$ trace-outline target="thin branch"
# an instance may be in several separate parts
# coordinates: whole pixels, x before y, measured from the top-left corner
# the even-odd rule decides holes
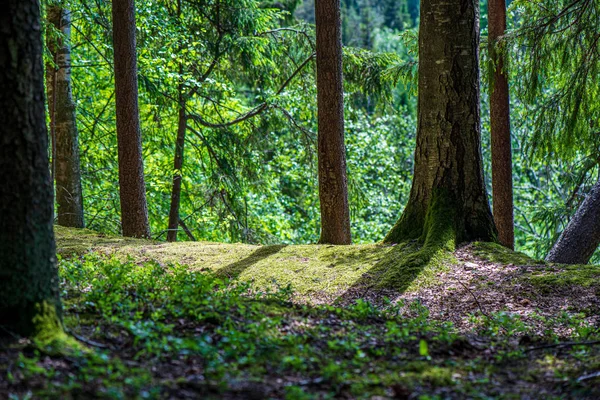
[[[235,125],[246,120],[254,117],[259,114],[267,108],[267,103],[263,103],[253,109],[247,113],[231,121],[224,123],[212,123],[205,120],[204,118],[197,114],[188,114],[188,119],[189,119],[205,127],[212,128],[223,128]]]
[[[201,116],[197,114],[188,114],[188,119],[189,119],[205,127],[212,128],[224,128],[232,126],[252,118],[261,113],[269,107],[269,103],[264,102],[246,113],[231,121],[223,123],[214,123],[207,121]],[[275,95],[280,95],[291,82],[316,55],[316,53],[312,53],[283,83],[277,91]]]
[[[292,32],[300,35],[305,37],[310,45],[311,45],[312,49],[316,49],[316,45],[312,38],[309,36],[307,31],[302,29],[297,29],[289,27],[281,27],[283,28],[279,28],[262,32],[259,33],[258,36],[270,35],[275,36],[277,33],[282,32]]]
[[[600,377],[600,371],[597,372],[585,375],[582,376],[577,379],[577,382],[582,382],[582,381],[596,378]]]
[[[494,321],[494,318],[489,315],[485,310],[475,295],[471,290],[471,289],[464,284],[460,279],[456,278],[456,280],[463,288],[469,292],[475,301],[480,311],[484,316],[493,321]]]
[[[537,350],[552,348],[574,347],[575,346],[589,346],[598,345],[600,344],[600,340],[594,340],[596,341],[574,342],[566,342],[546,345],[535,347],[529,348],[525,350],[526,353],[529,352]]]
[[[181,226],[188,237],[191,241],[197,241],[197,240],[194,236],[191,231],[182,219],[180,218],[178,222],[180,226]]]
[[[106,348],[110,348],[110,346],[95,342],[77,334],[71,331],[65,331],[74,337],[79,341],[83,343],[94,347],[106,349]]]

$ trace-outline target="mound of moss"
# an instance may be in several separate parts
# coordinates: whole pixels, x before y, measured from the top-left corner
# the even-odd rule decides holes
[[[293,286],[296,293],[307,295],[316,293],[337,294],[351,289],[370,287],[381,289],[390,289],[403,292],[434,284],[437,273],[448,268],[455,260],[451,252],[444,249],[428,251],[415,242],[397,245],[365,244],[346,246],[318,245],[256,245],[201,242],[186,242],[168,243],[106,235],[87,230],[56,227],[58,253],[64,258],[79,256],[91,251],[106,254],[113,254],[124,259],[131,258],[140,262],[155,260],[161,264],[175,263],[189,266],[192,270],[209,271],[220,277],[251,282],[257,287],[270,288]]]

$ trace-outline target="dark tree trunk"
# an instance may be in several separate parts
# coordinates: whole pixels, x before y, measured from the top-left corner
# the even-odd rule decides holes
[[[344,125],[341,30],[340,0],[315,0],[317,64],[318,132],[318,161],[319,191],[321,214],[321,232],[320,243],[341,244],[350,244],[351,240],[344,138]]]
[[[179,109],[178,116],[178,128],[175,146],[173,184],[171,196],[171,200],[168,225],[167,238],[168,243],[177,241],[178,227],[181,221],[179,217],[179,213],[181,197],[182,175],[182,171],[184,159],[184,150],[187,125],[186,100],[183,83],[178,86],[178,105]],[[182,0],[177,0],[177,17],[181,19],[182,11]],[[179,69],[179,76],[183,76],[183,66],[180,62]]]
[[[135,0],[122,0],[112,2],[115,87],[119,172],[121,215],[123,235],[133,237],[150,237],[144,178],[140,126],[138,103],[138,89],[137,74],[135,24]]]
[[[54,65],[48,64],[46,71],[46,79],[50,117],[51,136],[54,140],[53,147],[53,168],[56,185],[57,217],[58,225],[80,228],[84,228],[83,200],[82,193],[78,138],[75,111],[75,104],[72,97],[71,80],[70,35],[70,14],[68,10],[50,5],[47,9],[47,20],[57,31],[62,33],[63,37],[58,38],[54,35],[47,35],[48,47],[53,57]]]
[[[455,244],[473,240],[495,240],[496,232],[488,201],[483,179],[480,132],[479,83],[478,48],[479,44],[479,6],[477,0],[422,0],[419,37],[418,127],[414,177],[409,201],[400,219],[383,241],[395,243],[406,240],[419,238],[427,245],[437,246],[451,241]]]
[[[62,331],[61,308],[58,292],[58,282],[53,231],[52,185],[49,172],[48,141],[44,105],[44,93],[40,7],[37,0],[9,0],[3,4],[3,11],[0,16],[0,125],[0,323],[6,330],[22,335],[49,334],[53,331]]]
[[[501,52],[497,51],[497,42],[506,31],[506,11],[505,0],[489,0],[488,11],[489,51],[491,63],[490,68],[491,79],[490,112],[491,133],[493,214],[498,231],[498,239],[501,244],[514,250],[513,186],[512,181],[512,155],[510,125],[509,91],[507,77],[503,71],[504,67],[504,60]]]
[[[180,221],[179,214],[182,180],[182,172],[184,157],[184,148],[187,122],[187,118],[185,108],[185,101],[183,91],[183,87],[179,86],[179,116],[178,127],[175,150],[173,184],[172,190],[167,237],[167,241],[172,242],[177,241],[178,226]]]
[[[551,262],[569,264],[587,264],[600,243],[600,180],[594,186],[565,229],[546,257],[546,261]]]

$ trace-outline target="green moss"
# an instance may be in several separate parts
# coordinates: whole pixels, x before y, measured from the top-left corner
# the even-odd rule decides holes
[[[535,260],[531,258],[523,253],[513,251],[497,243],[483,242],[474,242],[472,245],[474,255],[480,258],[491,262],[503,264],[524,265],[534,265],[543,264],[543,261]]]
[[[431,365],[430,363],[422,361],[415,361],[407,364],[405,368],[407,372],[399,379],[408,386],[412,386],[416,384],[425,383],[435,386],[448,386],[454,384],[453,375],[454,371],[448,368]]]
[[[450,265],[457,263],[452,253],[444,248],[436,248],[432,246],[420,246],[415,242],[401,244],[396,246],[397,249],[392,250],[385,259],[380,262],[374,272],[380,272],[380,277],[376,278],[378,288],[391,288],[400,291],[411,291],[421,288],[435,285],[438,273],[443,272],[448,270]]]
[[[441,248],[422,246],[415,241],[394,246],[374,244],[344,246],[322,245],[277,245],[263,246],[202,242],[157,243],[145,240],[115,238],[96,234],[91,231],[58,227],[56,231],[57,245],[63,255],[84,253],[91,250],[102,253],[110,253],[123,259],[131,257],[138,262],[153,260],[163,263],[175,263],[187,265],[196,270],[213,272],[219,276],[244,281],[251,281],[258,288],[273,288],[291,285],[296,293],[301,295],[322,294],[340,296],[351,288],[374,286],[402,291],[435,283],[436,274],[453,262],[453,256],[446,245]]]
[[[452,198],[444,191],[439,190],[434,192],[434,196],[432,198],[425,218],[423,235],[421,240],[425,245],[424,247],[433,252],[432,256],[440,249],[444,249],[448,251],[454,251],[456,238],[456,219],[455,212],[456,206]]]
[[[556,288],[573,286],[592,287],[596,287],[600,289],[600,266],[592,265],[561,265],[560,267],[554,266],[550,266],[527,273],[527,274],[521,278],[545,291],[551,291]]]
[[[412,199],[409,202],[399,220],[385,238],[383,243],[400,243],[405,241],[417,239],[427,247],[431,247],[436,249],[445,248],[450,251],[454,250],[456,243],[471,241],[477,238],[494,242],[497,235],[491,216],[486,210],[469,210],[477,216],[463,214],[468,211],[458,212],[464,208],[452,191],[439,187],[433,189],[430,200],[426,205]]]
[[[105,251],[113,251],[117,249],[125,250],[132,247],[143,245],[151,245],[157,242],[149,240],[127,238],[114,235],[108,235],[96,232],[86,229],[77,229],[64,227],[55,225],[54,230],[57,241],[57,253],[64,257],[69,257],[75,255],[79,256],[94,250],[101,249]]]
[[[54,304],[45,301],[36,305],[36,314],[33,319],[33,323],[35,327],[35,334],[32,339],[36,346],[46,353],[51,354],[73,354],[79,352],[86,351],[86,348],[65,333],[63,327],[60,317]]]
[[[437,274],[442,271],[447,270],[449,265],[455,262],[452,252],[455,248],[456,231],[454,213],[455,208],[449,196],[445,196],[442,191],[437,191],[430,203],[424,222],[419,242],[424,244],[419,248],[415,242],[398,246],[398,251],[391,252],[392,257],[385,260],[385,267],[378,286],[384,288],[392,288],[402,291],[410,290],[434,284]],[[400,221],[404,221],[405,227],[400,229],[406,231],[411,224],[418,223],[414,216],[407,213]]]
[[[453,373],[451,369],[442,367],[432,367],[420,374],[420,379],[435,386],[448,386],[453,384],[453,379],[452,377]]]
[[[388,244],[401,243],[406,241],[419,239],[423,235],[424,217],[422,208],[412,202],[409,202],[399,219],[384,239],[383,242]]]

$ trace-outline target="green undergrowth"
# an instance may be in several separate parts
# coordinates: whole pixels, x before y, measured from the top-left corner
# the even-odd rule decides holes
[[[88,352],[72,355],[48,355],[20,341],[0,351],[0,398],[151,398],[325,399],[330,398],[408,398],[431,399],[456,398],[550,398],[600,395],[596,378],[577,380],[590,374],[595,366],[600,366],[600,350],[593,346],[573,346],[555,352],[553,348],[528,351],[537,344],[556,343],[567,338],[556,337],[551,328],[557,322],[570,324],[571,340],[588,341],[599,339],[598,329],[577,318],[545,321],[549,331],[539,334],[520,316],[499,313],[472,316],[476,327],[470,335],[461,335],[451,324],[430,320],[428,309],[417,301],[408,304],[387,302],[378,307],[360,299],[345,307],[300,305],[290,302],[293,287],[281,287],[276,290],[258,290],[247,282],[227,280],[209,271],[199,271],[184,266],[95,254],[60,260],[59,267],[66,329],[90,348]]]

